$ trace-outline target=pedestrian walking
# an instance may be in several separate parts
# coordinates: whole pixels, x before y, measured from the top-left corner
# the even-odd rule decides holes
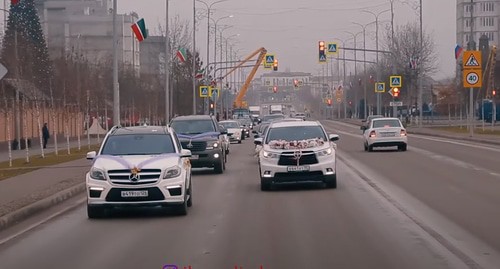
[[[49,129],[48,128],[47,123],[44,123],[44,125],[42,129],[43,145],[43,147],[45,150],[48,140],[50,137]]]

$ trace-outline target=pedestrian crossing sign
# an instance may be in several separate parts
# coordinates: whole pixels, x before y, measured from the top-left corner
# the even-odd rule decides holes
[[[210,89],[210,97],[219,97],[219,95],[220,93],[218,88],[212,87]]]
[[[402,86],[402,77],[400,76],[390,76],[390,87],[393,88],[401,88]]]
[[[320,63],[324,63],[328,60],[327,59],[325,54],[320,54],[319,57],[319,61]]]
[[[209,87],[207,86],[200,86],[199,89],[199,93],[200,97],[208,97],[209,93]]]
[[[375,92],[377,93],[381,93],[385,92],[385,83],[381,82],[377,82],[376,84],[375,82]]]
[[[333,55],[337,54],[338,50],[338,44],[336,43],[328,43],[327,46],[327,54]]]
[[[274,64],[275,56],[272,54],[266,54],[265,57],[264,64],[264,68],[268,69],[272,68],[273,64]]]

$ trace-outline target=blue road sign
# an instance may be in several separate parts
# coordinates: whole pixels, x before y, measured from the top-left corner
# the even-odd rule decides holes
[[[386,92],[385,91],[385,83],[381,82],[377,83],[375,83],[375,92],[380,93]]]
[[[207,86],[201,86],[200,85],[199,90],[200,97],[208,97],[209,93],[209,87]]]
[[[390,87],[393,88],[397,88],[395,87],[399,88],[402,87],[402,77],[400,76],[390,76]]]
[[[327,49],[327,53],[330,54],[336,54],[338,51],[338,47],[337,43],[328,43]]]
[[[219,97],[219,95],[220,93],[218,88],[210,88],[210,97]]]
[[[274,55],[267,54],[266,57],[266,64],[273,64],[274,62]]]

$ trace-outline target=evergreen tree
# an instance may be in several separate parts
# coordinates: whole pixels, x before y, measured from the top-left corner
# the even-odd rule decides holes
[[[49,81],[52,75],[52,65],[49,57],[48,50],[41,26],[39,17],[33,0],[21,0],[16,4],[11,5],[7,24],[7,28],[2,45],[1,58],[2,63],[6,66],[9,71],[8,77],[23,79],[31,82],[39,89],[45,93],[49,93]]]

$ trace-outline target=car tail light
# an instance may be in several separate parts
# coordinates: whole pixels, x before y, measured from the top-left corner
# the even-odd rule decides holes
[[[376,132],[375,131],[371,131],[369,136],[370,138],[375,137],[376,137]]]
[[[406,136],[407,135],[406,130],[402,129],[401,130],[400,135],[402,136]]]

